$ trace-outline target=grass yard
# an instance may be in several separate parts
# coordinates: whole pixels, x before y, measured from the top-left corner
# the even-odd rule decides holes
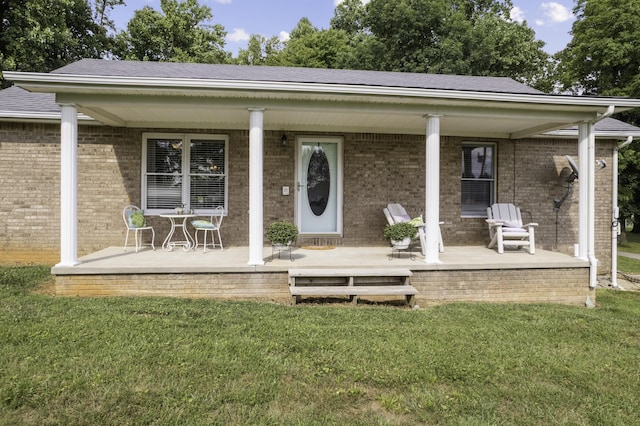
[[[266,425],[285,424],[316,425],[434,424],[451,425],[524,424],[600,424],[627,425],[640,424],[640,293],[599,290],[597,309],[551,305],[453,304],[415,311],[396,307],[298,305],[147,298],[56,298],[36,291],[49,277],[49,267],[0,267],[0,424],[5,425],[99,425],[174,424]]]
[[[625,273],[633,275],[640,275],[640,261],[622,256],[617,256],[617,262],[618,270]],[[640,234],[635,234],[628,232],[626,234],[626,241],[618,245],[618,251],[640,254]]]

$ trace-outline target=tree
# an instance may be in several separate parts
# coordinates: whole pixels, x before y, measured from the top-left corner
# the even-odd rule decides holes
[[[300,66],[318,68],[343,68],[344,57],[350,54],[349,38],[345,31],[336,29],[320,30],[313,26],[307,17],[300,19],[300,20],[295,28],[291,31],[290,38],[285,47],[279,56],[279,63],[284,66]]]
[[[95,23],[92,18],[92,11],[86,0],[26,0],[22,1],[8,0],[0,0],[0,65],[3,70],[11,70],[41,72],[47,72],[82,58],[100,58],[109,50],[109,43],[105,28]]]
[[[366,10],[364,5],[361,0],[345,0],[338,5],[334,11],[334,15],[331,21],[331,28],[344,31],[351,36],[364,32],[364,19],[366,15]]]
[[[640,38],[640,1],[606,0],[578,0],[574,13],[577,18],[572,27],[572,39],[565,49],[557,54],[555,58],[559,61],[558,76],[564,90],[582,94],[608,96],[625,96],[640,97],[640,46],[637,42]],[[627,218],[635,218],[634,232],[640,232],[640,211],[638,207],[640,200],[640,153],[631,145],[619,153],[619,201],[621,224]],[[632,123],[640,124],[640,117],[637,112],[623,114],[617,117]]]
[[[116,6],[121,5],[125,5],[125,0],[93,0],[93,14],[94,22],[102,27],[114,30],[115,26],[114,22],[109,17],[109,12]]]
[[[369,44],[383,51],[379,55],[379,66],[382,70],[475,75],[508,76],[532,85],[547,88],[546,81],[540,77],[546,75],[546,68],[549,64],[549,56],[542,50],[544,43],[535,39],[535,32],[525,25],[510,20],[509,15],[512,5],[510,0],[371,0],[366,7],[366,14],[363,20],[365,30],[380,42]],[[336,21],[336,23],[351,22],[357,19],[358,14],[354,12]]]
[[[256,34],[251,35],[251,36],[246,49],[240,49],[235,63],[242,65],[264,65],[275,66],[280,65],[280,54],[284,48],[284,44],[276,35],[269,38]]]
[[[207,23],[213,16],[210,8],[206,6],[200,6],[197,0],[161,0],[161,13],[148,6],[136,11],[127,25],[127,30],[119,33],[117,37],[117,46],[114,53],[117,58],[129,60],[169,61],[181,62],[224,63],[229,62],[231,58],[230,53],[223,50],[225,44],[224,39],[226,33],[221,25],[211,25]]]
[[[564,50],[555,55],[560,62],[559,77],[564,89],[577,93],[596,95],[640,97],[640,26],[640,2],[636,0],[629,1],[615,0],[578,0],[574,13],[577,18],[573,25],[572,32],[573,38]]]

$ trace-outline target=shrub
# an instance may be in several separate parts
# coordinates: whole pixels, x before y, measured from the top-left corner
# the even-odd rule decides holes
[[[402,222],[391,225],[387,225],[384,230],[384,238],[388,240],[396,241],[400,241],[406,238],[414,238],[417,233],[417,228],[412,224],[408,222]]]
[[[278,245],[286,245],[290,243],[295,240],[298,234],[298,228],[294,224],[283,221],[271,223],[268,228],[266,235],[271,244]]]

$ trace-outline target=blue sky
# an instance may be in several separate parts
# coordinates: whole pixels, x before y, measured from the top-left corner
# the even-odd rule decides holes
[[[199,4],[209,6],[214,14],[213,22],[222,25],[228,33],[225,48],[235,54],[239,48],[244,48],[251,34],[260,34],[267,37],[276,35],[286,38],[288,34],[302,17],[306,17],[318,28],[328,28],[336,6],[341,0],[199,0]],[[512,18],[518,21],[526,20],[527,24],[536,31],[536,37],[546,43],[545,50],[550,53],[554,53],[564,48],[571,38],[569,32],[574,19],[572,12],[574,0],[541,1],[537,0],[512,0],[514,7]],[[148,5],[160,11],[160,0],[125,0],[127,6],[117,6],[110,15],[120,30],[124,29],[128,21],[133,15],[134,11]]]

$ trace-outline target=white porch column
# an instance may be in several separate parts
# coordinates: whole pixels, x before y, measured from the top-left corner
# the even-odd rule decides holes
[[[263,254],[263,235],[264,231],[263,226],[263,128],[264,108],[249,108],[250,116],[249,151],[249,258],[248,265],[264,265]]]
[[[440,115],[426,115],[426,147],[425,151],[426,155],[425,200],[425,207],[426,239],[425,262],[428,264],[436,264],[440,263],[438,246],[439,208],[440,190],[439,186],[440,172]]]
[[[587,125],[588,155],[587,160],[588,194],[587,223],[588,234],[587,239],[587,256],[590,263],[590,287],[595,288],[597,284],[597,260],[595,250],[595,226],[596,222],[595,213],[595,142],[594,123],[590,122]]]
[[[578,237],[578,258],[584,260],[588,260],[588,256],[587,247],[588,249],[589,221],[588,215],[589,199],[589,179],[588,175],[589,151],[589,122],[582,122],[578,124],[578,139],[579,159],[578,163],[579,175],[578,180],[579,196],[578,200],[579,206]]]
[[[77,176],[77,110],[75,104],[61,104],[61,151],[60,160],[61,166],[60,197],[60,237],[61,259],[57,266],[72,266],[78,264],[77,255]]]

